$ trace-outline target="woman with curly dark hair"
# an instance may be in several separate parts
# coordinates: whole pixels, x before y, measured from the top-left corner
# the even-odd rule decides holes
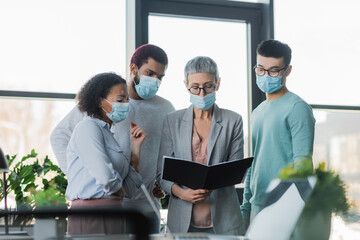
[[[66,192],[66,198],[72,202],[71,208],[120,207],[124,195],[132,197],[142,184],[142,177],[138,174],[139,168],[140,149],[146,135],[136,124],[132,124],[131,133],[131,161],[128,160],[110,130],[113,123],[119,122],[125,119],[129,110],[128,102],[129,98],[126,82],[123,78],[113,73],[102,73],[93,77],[83,86],[78,95],[80,111],[85,112],[88,116],[78,123],[73,132],[67,148],[68,186]],[[69,216],[68,233],[73,234],[105,233],[109,234],[122,233],[124,228],[122,222],[113,218],[94,216],[90,217],[78,216]]]

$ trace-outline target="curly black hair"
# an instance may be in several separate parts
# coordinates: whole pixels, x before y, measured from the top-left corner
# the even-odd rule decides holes
[[[86,112],[88,116],[100,118],[103,110],[99,107],[101,99],[106,98],[111,89],[114,85],[121,84],[126,84],[126,80],[120,76],[114,73],[111,72],[107,73],[101,73],[96,75],[86,82],[82,87],[80,91],[77,96],[79,100],[78,107],[81,112]]]

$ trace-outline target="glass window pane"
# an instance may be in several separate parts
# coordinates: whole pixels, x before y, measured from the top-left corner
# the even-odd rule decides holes
[[[248,156],[247,142],[248,130],[248,116],[247,53],[247,27],[245,23],[224,21],[158,16],[151,15],[149,18],[149,42],[157,45],[163,48],[168,55],[169,61],[169,65],[166,74],[159,91],[159,95],[165,97],[173,103],[176,109],[186,108],[191,105],[189,93],[184,84],[184,68],[187,61],[199,55],[211,57],[218,65],[221,81],[216,102],[220,107],[232,110],[242,115],[244,123],[245,148],[245,156]]]
[[[12,99],[0,99],[1,104],[0,113],[1,117],[0,124],[0,146],[5,154],[14,155],[16,154],[21,157],[31,152],[31,149],[35,149],[38,154],[39,159],[43,159],[47,154],[54,163],[58,163],[50,145],[50,135],[52,131],[58,123],[75,105],[75,101],[65,100],[61,101],[47,100]]]
[[[326,162],[329,167],[340,174],[341,178],[345,181],[348,187],[348,197],[353,204],[358,215],[360,214],[360,131],[360,112],[326,111],[315,110],[314,113],[316,120],[314,151],[313,159],[316,166],[320,162]],[[360,232],[359,230],[360,224],[359,219],[352,219],[356,223],[346,223],[338,217],[333,219],[332,228],[331,239],[354,239],[353,236],[357,236]]]
[[[319,0],[315,1],[311,0],[274,0],[274,7],[275,29],[275,38],[280,40],[289,44],[293,51],[293,70],[288,79],[287,84],[290,90],[295,92],[312,104],[351,105],[360,105],[359,90],[360,85],[357,68],[360,56],[360,35],[356,29],[360,29],[360,15],[357,13],[360,6],[360,1],[355,0],[337,1]]]
[[[0,74],[1,90],[8,90],[42,91],[51,92],[77,92],[85,80],[100,72],[113,71],[125,76],[125,15],[125,0],[30,0],[0,1],[0,30],[1,34],[0,43],[0,63],[1,67]]]

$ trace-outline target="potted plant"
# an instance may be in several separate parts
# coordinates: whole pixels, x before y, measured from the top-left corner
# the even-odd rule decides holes
[[[306,204],[297,224],[293,234],[292,239],[315,239],[319,240],[324,239],[329,239],[331,227],[331,216],[333,213],[338,215],[347,216],[349,213],[350,204],[346,194],[346,186],[338,174],[331,170],[327,169],[325,163],[321,162],[317,167],[313,168],[312,160],[309,158],[305,158],[301,160],[289,165],[282,169],[281,169],[279,177],[280,179],[303,178],[310,176],[314,176],[318,179],[312,193]]]
[[[67,203],[65,197],[65,193],[67,185],[67,181],[65,175],[57,165],[53,163],[47,156],[42,160],[37,159],[37,154],[33,148],[30,154],[23,157],[18,161],[16,161],[16,155],[12,156],[7,155],[9,170],[7,180],[7,196],[12,195],[15,197],[16,207],[19,210],[30,210],[50,208],[67,208]],[[13,226],[26,226],[32,222],[32,216],[27,216],[15,216],[11,221]],[[55,219],[56,231],[64,233],[66,228],[65,219],[61,219],[47,218],[46,221],[48,223]],[[0,200],[4,198],[3,183],[1,180],[0,185],[1,191]],[[36,222],[42,222],[40,220]]]
[[[29,189],[31,200],[34,203],[36,211],[37,210],[55,209],[53,208],[61,209],[67,209],[67,205],[66,200],[64,194],[62,194],[57,190],[57,186],[54,181],[50,181],[46,189],[44,190],[37,191],[33,188]],[[54,218],[54,216],[46,216],[44,217],[37,217],[34,228],[34,237],[37,239],[46,239],[54,237],[58,238],[62,238],[66,232],[67,224],[66,217],[60,217]]]

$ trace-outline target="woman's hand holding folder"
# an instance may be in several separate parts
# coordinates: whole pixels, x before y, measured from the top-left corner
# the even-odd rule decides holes
[[[185,189],[181,187],[177,184],[175,182],[172,187],[172,194],[181,199],[192,203],[197,203],[203,201],[210,195],[211,191],[212,190],[200,189],[195,190],[188,188],[189,189]]]

